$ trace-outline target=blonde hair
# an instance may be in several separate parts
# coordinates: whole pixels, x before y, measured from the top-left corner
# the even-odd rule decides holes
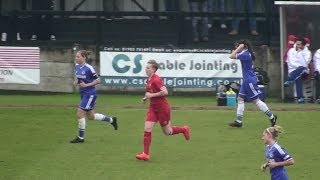
[[[278,138],[281,133],[283,133],[283,128],[281,126],[275,125],[276,126],[266,128],[265,131],[267,133],[271,134],[272,138],[274,139]]]
[[[147,62],[147,64],[151,64],[154,69],[155,67],[155,71],[157,71],[159,67],[159,64],[155,61],[157,60],[150,60]]]

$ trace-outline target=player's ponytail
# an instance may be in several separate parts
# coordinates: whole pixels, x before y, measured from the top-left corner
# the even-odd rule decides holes
[[[255,61],[255,55],[253,51],[252,46],[249,40],[243,39],[238,41],[234,44],[237,46],[240,44],[244,44],[245,48],[250,52],[252,60]]]
[[[274,127],[270,127],[265,130],[265,132],[266,132],[272,135],[273,139],[274,139],[278,138],[281,133],[283,133],[283,128],[281,126],[275,125]]]

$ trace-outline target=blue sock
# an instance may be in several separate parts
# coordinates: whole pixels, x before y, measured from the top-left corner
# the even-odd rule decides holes
[[[104,115],[103,119],[102,120],[102,121],[109,122],[110,122],[111,118],[107,116]]]
[[[84,135],[85,129],[79,129],[79,137],[80,139],[84,139]]]

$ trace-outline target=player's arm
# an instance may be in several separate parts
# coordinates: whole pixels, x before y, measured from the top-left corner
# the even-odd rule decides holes
[[[237,48],[233,51],[232,52],[230,56],[230,59],[237,59],[237,53],[239,53],[244,47],[244,45],[243,44],[239,44]]]
[[[159,92],[155,93],[146,92],[145,95],[146,98],[150,99],[151,98],[164,96],[168,95],[168,92],[166,87],[164,86],[162,86]]]
[[[280,166],[289,166],[294,164],[294,160],[292,157],[291,159],[280,162],[269,162],[268,165],[271,169],[272,168]]]
[[[100,79],[97,73],[95,73],[94,75],[93,73],[93,78],[94,80],[92,82],[88,83],[81,82],[78,84],[82,87],[85,87],[94,86],[101,83]]]
[[[96,79],[90,83],[85,84],[87,85],[87,87],[90,86],[94,86],[101,83],[100,79]]]
[[[282,151],[280,151],[278,150],[279,155],[282,157],[283,161],[278,162],[272,161],[268,163],[268,165],[271,169],[272,168],[280,166],[289,166],[294,164],[294,160],[283,148]]]

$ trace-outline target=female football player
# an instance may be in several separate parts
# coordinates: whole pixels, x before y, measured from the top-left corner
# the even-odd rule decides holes
[[[264,130],[262,135],[262,139],[266,145],[265,154],[267,162],[261,165],[261,170],[264,171],[268,168],[270,169],[271,179],[272,180],[288,180],[288,176],[284,167],[285,166],[293,165],[294,161],[292,157],[288,154],[286,150],[279,145],[276,141],[279,135],[283,130],[280,126],[275,125],[274,127],[270,127]]]
[[[158,70],[159,64],[155,60],[151,60],[147,62],[146,73],[148,77],[147,81],[145,97],[141,100],[144,102],[148,99],[150,100],[150,105],[146,117],[145,121],[144,134],[144,149],[142,153],[136,155],[136,159],[146,161],[150,159],[149,153],[149,149],[151,142],[151,133],[155,124],[159,122],[164,134],[167,135],[173,135],[181,133],[183,134],[186,140],[190,140],[190,128],[187,126],[179,127],[175,126],[171,126],[170,107],[168,103],[165,96],[169,93],[168,92],[161,79],[155,72]]]
[[[72,143],[84,143],[84,134],[86,125],[86,121],[85,116],[90,120],[98,120],[108,122],[113,126],[116,131],[118,126],[116,117],[109,117],[103,114],[95,113],[94,108],[96,102],[97,96],[95,85],[99,84],[100,80],[98,75],[95,70],[92,66],[86,63],[89,54],[86,50],[81,50],[76,53],[76,57],[75,74],[78,80],[74,83],[79,86],[81,97],[81,101],[78,110],[77,115],[79,127],[79,131],[78,136],[74,139],[69,142]]]
[[[249,40],[241,40],[235,43],[236,49],[231,53],[230,58],[233,59],[239,59],[241,63],[242,69],[243,78],[243,82],[240,88],[237,100],[238,100],[237,111],[237,117],[235,121],[228,124],[232,127],[242,127],[242,123],[244,108],[244,104],[245,100],[248,101],[253,101],[257,107],[269,117],[272,126],[276,125],[277,116],[273,114],[265,103],[258,98],[261,93],[257,84],[257,78],[253,69],[253,61],[255,60],[255,56],[252,49]]]

